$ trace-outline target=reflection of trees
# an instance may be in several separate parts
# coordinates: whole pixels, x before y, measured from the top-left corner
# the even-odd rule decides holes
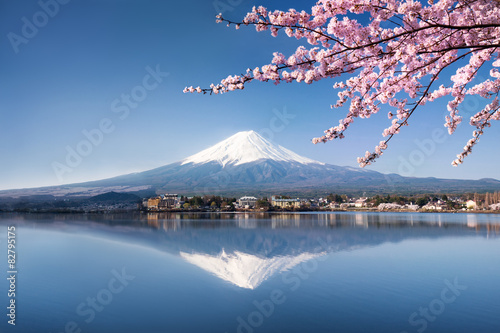
[[[271,214],[267,213],[209,214],[155,213],[153,217],[148,215],[148,226],[164,234],[157,236],[163,240],[162,246],[167,246],[174,252],[179,250],[188,253],[201,252],[216,255],[223,249],[229,252],[238,251],[266,256],[297,254],[303,252],[313,252],[320,238],[327,240],[329,251],[340,251],[362,246],[375,246],[387,242],[399,242],[407,239],[448,237],[455,236],[479,236],[489,237],[497,235],[500,222],[496,216],[469,214],[427,214],[389,213],[385,214],[375,213],[331,213],[319,214],[295,213],[289,214],[285,213]]]
[[[119,227],[123,226],[141,228],[162,229],[166,231],[190,228],[194,229],[239,228],[245,229],[260,228],[354,228],[372,229],[403,228],[407,229],[430,228],[441,228],[452,229],[471,228],[496,232],[500,224],[500,215],[496,214],[440,213],[366,213],[362,212],[350,213],[331,212],[321,213],[209,213],[202,212],[188,213],[171,212],[146,213],[135,213],[111,214],[0,214],[0,221],[8,219],[19,222],[26,221],[32,221],[42,224],[50,224],[62,222],[77,224],[99,224]]]
[[[500,234],[500,224],[486,224],[484,227],[486,228],[488,236],[493,234],[496,236]],[[481,227],[481,225],[478,225],[477,230],[479,231]]]

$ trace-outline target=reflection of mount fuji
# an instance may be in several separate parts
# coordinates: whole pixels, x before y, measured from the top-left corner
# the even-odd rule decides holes
[[[110,235],[121,238],[125,242],[149,247],[177,256],[219,278],[241,288],[254,289],[273,276],[310,260],[340,252],[416,239],[434,239],[446,237],[500,237],[500,223],[497,215],[453,214],[396,214],[363,213],[349,214],[342,213],[312,214],[201,214],[197,215],[181,214],[154,214],[142,215],[136,219],[101,216],[67,216],[72,221],[62,221],[60,215],[54,227],[61,231],[61,222],[66,222],[68,230],[77,224],[79,233],[88,231],[94,237],[103,233],[107,239]],[[27,222],[25,226],[33,223],[33,227],[40,228],[40,223]],[[43,215],[42,220],[47,221],[47,215]],[[45,223],[46,227],[51,227],[50,223]]]
[[[314,258],[323,255],[323,253],[319,254],[304,253],[294,256],[278,256],[267,258],[237,251],[227,254],[224,250],[218,255],[211,255],[199,253],[190,254],[182,252],[180,254],[186,261],[195,265],[209,272],[222,279],[242,288],[254,289],[260,285],[265,280],[278,272],[285,271],[303,262]]]
[[[271,214],[258,218],[251,214],[227,214],[223,220],[212,221],[213,215],[202,215],[184,221],[184,215],[163,215],[151,214],[149,223],[159,229],[163,229],[161,247],[172,253],[178,253],[185,261],[197,266],[215,276],[241,288],[255,289],[268,279],[274,276],[310,260],[344,251],[352,251],[360,248],[377,246],[390,242],[399,242],[411,239],[477,236],[498,236],[500,232],[500,225],[494,217],[472,215],[414,214],[333,214]],[[490,220],[496,222],[492,226]]]

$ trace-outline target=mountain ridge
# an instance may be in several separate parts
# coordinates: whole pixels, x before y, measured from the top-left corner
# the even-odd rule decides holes
[[[500,180],[488,178],[480,180],[460,180],[450,179],[406,177],[395,174],[383,174],[375,171],[350,167],[343,167],[324,163],[301,156],[264,138],[254,131],[243,131],[236,134],[214,145],[180,161],[149,170],[95,181],[65,185],[30,189],[8,190],[0,191],[0,197],[17,197],[33,195],[51,195],[59,197],[79,197],[96,195],[112,191],[138,193],[176,193],[188,195],[244,195],[250,193],[261,196],[278,194],[299,195],[323,195],[329,193],[339,193],[353,195],[374,194],[462,193],[467,192],[496,191],[500,189]]]

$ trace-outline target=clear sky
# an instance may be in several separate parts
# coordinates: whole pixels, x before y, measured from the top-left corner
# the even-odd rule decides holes
[[[310,85],[292,84],[252,83],[244,90],[217,96],[185,94],[181,90],[188,85],[207,87],[230,74],[241,74],[248,68],[269,63],[275,50],[289,55],[300,43],[285,36],[274,38],[267,32],[257,33],[252,27],[243,27],[239,30],[215,23],[215,15],[222,9],[224,16],[238,21],[254,5],[262,4],[272,9],[309,9],[316,1],[252,0],[206,0],[176,1],[144,0],[61,0],[57,9],[54,0],[26,1],[0,0],[0,114],[0,189],[46,186],[93,180],[154,168],[177,161],[208,147],[239,131],[256,129],[275,142],[304,156],[331,164],[357,166],[356,157],[373,148],[382,138],[381,132],[388,125],[387,110],[371,119],[357,121],[346,133],[347,139],[313,146],[311,140],[333,125],[346,113],[345,109],[329,109],[336,100],[332,79]],[[486,133],[462,166],[454,169],[450,164],[471,136],[472,130],[466,119],[453,136],[444,135],[445,103],[426,104],[410,121],[411,125],[393,139],[384,156],[368,168],[385,173],[401,173],[406,176],[477,179],[485,177],[500,178],[498,147],[500,136],[495,123]],[[471,99],[463,109],[465,119],[484,105],[483,101]],[[50,15],[44,14],[41,4],[45,6]],[[78,150],[82,153],[78,159],[73,156]]]

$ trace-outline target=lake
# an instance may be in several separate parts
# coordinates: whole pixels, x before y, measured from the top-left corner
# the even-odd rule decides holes
[[[250,213],[152,214],[64,215],[0,214],[1,266],[5,277],[0,284],[3,311],[0,332],[221,332],[376,332],[393,333],[454,332],[500,333],[500,215],[486,214],[364,213],[333,213],[254,214]],[[16,228],[10,237],[15,240],[15,264],[8,266],[8,227]],[[11,299],[15,305],[15,320],[7,315],[12,312]]]

